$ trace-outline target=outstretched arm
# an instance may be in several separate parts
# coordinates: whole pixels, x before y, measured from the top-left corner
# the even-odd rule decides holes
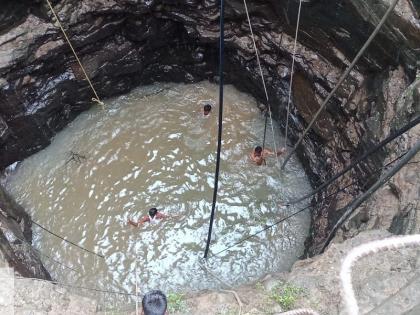
[[[139,225],[139,223],[137,222],[135,222],[130,219],[128,220],[128,224],[133,226],[138,227]]]
[[[137,222],[134,221],[130,219],[128,220],[128,224],[133,226],[138,227],[142,224],[151,220],[148,218],[150,217],[146,216],[144,217]]]
[[[168,217],[169,216],[161,212],[157,212],[156,217],[158,219],[163,219]]]
[[[270,149],[265,148],[263,154],[267,156],[268,155],[274,155],[274,152]]]
[[[284,148],[281,148],[279,151],[278,149],[277,156],[279,156],[285,153],[286,152],[286,148],[282,147]]]

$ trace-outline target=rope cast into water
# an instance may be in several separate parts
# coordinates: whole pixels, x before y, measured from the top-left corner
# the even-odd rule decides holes
[[[252,26],[250,18],[246,0],[243,1],[251,36],[251,37],[258,66],[261,79],[265,95],[268,114],[266,112],[265,120],[263,140],[262,147],[264,151],[266,139],[268,116],[270,119],[273,138],[273,144],[275,152],[277,152],[277,144],[276,146],[274,127],[272,116],[271,108],[269,102],[269,98],[267,88],[266,86],[259,55]],[[279,162],[278,156],[276,155],[277,162]]]
[[[209,228],[206,245],[204,256],[205,260],[207,258],[209,250],[214,219],[217,200],[218,183],[220,168],[220,160],[222,141],[223,114],[223,88],[224,78],[223,74],[224,62],[224,0],[221,0],[220,5],[220,28],[219,51],[219,107],[218,130],[217,155],[216,160],[216,165],[214,186],[212,206],[210,220]]]

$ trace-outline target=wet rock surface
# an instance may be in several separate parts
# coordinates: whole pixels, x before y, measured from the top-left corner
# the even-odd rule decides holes
[[[0,187],[0,249],[2,256],[0,260],[5,261],[19,274],[26,277],[30,277],[47,279],[51,279],[49,273],[43,266],[40,258],[37,252],[31,247],[32,237],[32,232],[31,228],[32,224],[29,216],[22,207],[15,203],[13,199]]]
[[[216,1],[128,1],[67,0],[52,2],[99,95],[104,98],[123,93],[138,85],[159,81],[191,82],[202,80],[217,81],[218,5]],[[54,135],[82,111],[92,106],[92,93],[78,65],[60,31],[54,23],[44,1],[21,2],[19,11],[12,1],[6,1],[0,25],[0,169],[47,146]],[[391,126],[401,126],[418,114],[418,106],[407,112],[398,105],[403,92],[414,79],[419,55],[420,31],[417,1],[401,0],[391,17],[354,70],[297,151],[315,187],[345,166],[389,133]],[[361,0],[341,1],[304,1],[297,51],[290,124],[290,143],[294,143],[339,77],[368,37],[391,1],[383,0],[372,3]],[[270,104],[277,120],[284,126],[298,1],[250,1],[248,5],[270,97]],[[313,224],[307,246],[309,255],[316,254],[339,215],[339,209],[376,179],[371,175],[390,156],[389,149],[377,153],[314,199]],[[226,11],[226,81],[264,101],[264,96],[242,1],[228,1]],[[357,184],[326,202],[322,197],[355,179],[359,180]],[[403,146],[408,143],[405,138],[398,141]],[[413,100],[419,97],[417,91],[413,96]]]

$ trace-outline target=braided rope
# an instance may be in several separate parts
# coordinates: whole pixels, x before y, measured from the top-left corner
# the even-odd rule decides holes
[[[352,283],[352,278],[351,273],[353,265],[359,260],[364,257],[382,251],[398,249],[398,248],[415,247],[420,246],[420,234],[412,235],[397,237],[374,241],[364,244],[352,249],[343,261],[340,273],[340,277],[342,284],[342,295],[347,313],[349,315],[359,315],[359,310]]]

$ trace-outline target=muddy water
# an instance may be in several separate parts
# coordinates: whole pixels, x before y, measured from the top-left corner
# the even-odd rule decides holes
[[[25,160],[7,180],[7,188],[30,212],[34,219],[51,230],[89,249],[102,253],[107,258],[99,259],[35,228],[35,245],[41,251],[79,271],[74,273],[48,260],[44,261],[54,277],[63,282],[133,292],[136,267],[141,291],[159,287],[165,291],[219,287],[220,283],[202,270],[196,261],[203,255],[211,206],[217,139],[217,107],[209,118],[204,118],[200,111],[205,101],[213,101],[217,94],[217,87],[207,82],[190,85],[162,84],[139,88],[126,95],[107,101],[105,110],[93,109],[82,114],[64,130],[56,136],[49,147]],[[281,173],[273,157],[265,168],[250,164],[249,151],[262,140],[264,121],[253,98],[227,85],[225,92],[225,110],[222,158],[217,213],[210,255],[218,252],[246,236],[260,230],[298,208],[279,208],[282,201],[301,195],[311,188],[299,163],[293,158],[285,172]],[[214,272],[227,282],[234,285],[258,278],[267,272],[287,270],[303,251],[303,242],[308,232],[310,218],[306,212],[210,259],[209,264]],[[129,218],[137,219],[146,214],[148,209],[154,205],[170,216],[156,225],[147,224],[139,228],[126,225]],[[271,129],[269,129],[267,147],[273,147]],[[282,142],[276,125],[277,142]]]

